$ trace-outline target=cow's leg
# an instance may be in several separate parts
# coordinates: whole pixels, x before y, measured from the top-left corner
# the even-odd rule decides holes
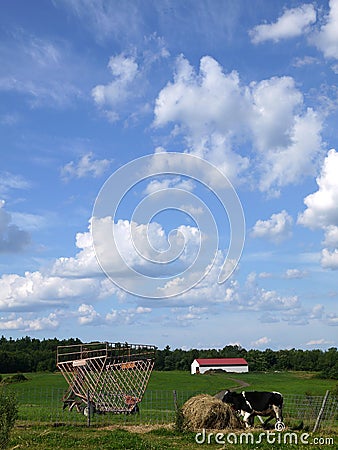
[[[276,405],[274,405],[272,406],[276,417],[276,421],[279,422],[279,421],[283,421],[282,410],[282,408]]]
[[[248,422],[251,427],[254,427],[254,419],[255,415],[253,414],[249,417]]]
[[[253,425],[253,421],[254,417],[253,417],[252,413],[243,411],[241,411],[241,413],[243,416],[243,420],[245,424],[246,427],[249,428]]]

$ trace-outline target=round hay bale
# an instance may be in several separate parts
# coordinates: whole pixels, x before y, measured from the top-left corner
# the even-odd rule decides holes
[[[200,394],[189,399],[182,407],[182,411],[184,422],[184,428],[194,431],[204,428],[207,429],[216,429],[218,430],[228,428],[234,429],[235,428],[243,428],[242,423],[231,406],[207,394]]]

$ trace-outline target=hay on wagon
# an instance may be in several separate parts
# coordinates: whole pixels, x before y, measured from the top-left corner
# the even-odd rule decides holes
[[[184,428],[193,431],[198,430],[203,428],[208,429],[215,429],[219,430],[227,428],[234,429],[243,428],[242,423],[231,406],[212,396],[205,394],[200,394],[189,399],[182,407],[183,423]]]

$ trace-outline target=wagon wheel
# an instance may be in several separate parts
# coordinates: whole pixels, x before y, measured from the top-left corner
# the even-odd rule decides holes
[[[128,408],[128,413],[131,414],[135,414],[139,412],[139,408],[138,404],[141,400],[142,399],[133,396],[127,395],[125,395],[124,400]]]
[[[87,417],[90,415],[91,417],[96,411],[96,409],[94,403],[89,403],[89,405],[86,405],[83,410],[83,415]]]

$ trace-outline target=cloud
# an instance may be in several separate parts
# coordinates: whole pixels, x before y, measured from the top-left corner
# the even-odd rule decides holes
[[[331,314],[327,314],[326,319],[326,323],[330,326],[338,326],[338,314],[334,313],[329,313]]]
[[[287,269],[284,275],[284,278],[291,279],[301,279],[307,276],[307,273],[298,269]]]
[[[26,271],[24,275],[12,274],[3,274],[0,278],[0,311],[29,311],[73,304],[94,298],[99,300],[112,297],[123,300],[124,294],[111,281],[106,278],[97,262],[92,244],[91,234],[88,232],[76,234],[76,245],[79,250],[75,257],[60,257],[48,266],[43,267],[38,271],[32,272]]]
[[[250,104],[247,98],[245,89],[241,86],[238,74],[235,70],[228,74],[224,74],[221,66],[210,56],[202,57],[200,63],[200,73],[196,74],[193,68],[184,57],[180,56],[177,60],[174,82],[169,82],[156,98],[154,126],[159,127],[171,122],[176,122],[181,125],[180,131],[186,134],[187,139],[191,152],[199,156],[205,157],[218,166],[225,173],[233,179],[237,179],[237,174],[242,173],[244,169],[248,167],[248,159],[237,154],[231,148],[231,137],[234,132],[241,134],[245,118],[250,110]]]
[[[11,215],[13,222],[15,222],[19,227],[23,228],[27,231],[39,230],[46,227],[47,225],[47,219],[46,217],[41,215],[35,214],[16,212],[12,212]]]
[[[10,172],[9,172],[4,171],[0,172],[0,194],[1,196],[5,196],[10,190],[15,189],[25,190],[30,188],[31,184],[24,178],[22,176],[10,173]]]
[[[320,176],[316,178],[318,189],[315,193],[308,195],[304,200],[304,202],[307,207],[305,211],[298,216],[298,223],[299,223],[310,228],[324,228],[333,225],[338,227],[338,211],[337,207],[338,201],[338,179],[337,175],[338,171],[338,153],[332,148],[328,153],[323,164]]]
[[[309,107],[301,116],[293,111],[301,105],[301,93],[294,88],[292,79],[274,79],[267,81],[261,82],[257,89],[267,90],[266,104],[257,101],[265,92],[256,97],[255,106],[258,110],[253,120],[253,128],[254,141],[258,150],[257,163],[261,173],[259,184],[260,190],[278,196],[280,192],[280,188],[292,184],[298,184],[306,176],[314,174],[318,163],[318,158],[322,153],[322,142],[321,138],[322,122],[320,117]]]
[[[338,152],[331,148],[324,160],[320,175],[316,179],[318,187],[317,191],[307,196],[303,201],[307,207],[305,211],[298,216],[298,223],[312,229],[319,228],[323,229],[325,236],[323,243],[324,247],[322,251],[321,260],[322,267],[337,270],[338,268],[338,212],[337,208],[338,200]]]
[[[185,313],[182,312],[176,316],[176,320],[180,322],[188,322],[202,319],[203,315],[207,314],[208,312],[208,308],[206,307],[197,307],[193,305],[191,305],[187,308],[187,312]],[[179,308],[177,308],[173,310],[173,312],[177,312]]]
[[[0,318],[0,328],[4,330],[8,330],[12,331],[15,330],[29,332],[33,332],[47,330],[53,330],[59,327],[60,323],[55,313],[51,313],[46,317],[42,317],[33,319],[27,318],[21,317],[23,316],[18,317],[14,316],[9,318]]]
[[[269,311],[279,311],[279,316],[286,311],[298,311],[300,307],[300,302],[298,296],[284,296],[273,290],[267,290],[259,286],[256,281],[257,277],[255,273],[249,274],[244,284],[239,283],[239,281],[234,279],[228,280],[226,284],[218,284],[217,281],[221,263],[223,262],[223,256],[220,252],[213,267],[203,280],[197,285],[180,296],[159,302],[153,305],[162,306],[167,305],[181,307],[193,305],[196,307],[208,307],[208,314],[223,314],[227,311],[237,311],[241,312],[248,311],[254,312]]]
[[[319,304],[318,304],[314,306],[310,312],[309,317],[312,319],[320,319],[323,317],[325,308],[324,307],[323,305]]]
[[[64,107],[69,105],[77,98],[82,97],[82,91],[79,85],[79,80],[84,78],[81,72],[82,63],[76,55],[71,53],[65,44],[46,39],[42,39],[17,29],[11,36],[11,40],[4,39],[0,46],[0,57],[3,62],[0,71],[0,91],[6,91],[15,92],[25,96],[32,107],[40,107],[46,105],[50,107]],[[15,53],[15,58],[11,57]]]
[[[203,157],[213,163],[235,183],[246,182],[258,184],[260,190],[277,196],[281,187],[298,183],[306,176],[314,174],[318,163],[318,158],[322,153],[322,142],[321,138],[322,122],[320,115],[310,108],[305,108],[303,96],[292,77],[276,77],[243,85],[237,72],[225,73],[219,63],[209,56],[201,58],[198,74],[184,57],[180,56],[177,60],[174,79],[161,90],[156,100],[154,111],[154,127],[162,127],[170,123],[174,124],[174,136],[182,135],[190,153]],[[241,154],[244,143],[253,149],[251,159]]]
[[[334,270],[338,270],[338,249],[334,249],[331,253],[328,249],[324,248],[322,251],[321,263],[322,267],[327,268]]]
[[[92,97],[97,105],[106,110],[110,121],[114,122],[119,119],[118,111],[125,102],[132,97],[135,92],[133,84],[138,73],[138,65],[136,62],[134,57],[128,57],[123,54],[112,56],[109,61],[108,66],[114,78],[108,85],[98,85],[92,89]]]
[[[152,96],[151,89],[149,82],[149,75],[156,65],[158,61],[166,58],[169,55],[162,40],[154,34],[149,37],[144,39],[144,49],[141,55],[137,55],[137,49],[131,50],[129,54],[121,53],[110,57],[108,64],[109,69],[113,78],[108,84],[99,84],[94,87],[91,92],[93,100],[100,109],[111,122],[115,122],[126,116],[129,118],[135,119],[138,115],[149,112],[148,98]]]
[[[320,304],[316,305],[311,308],[304,308],[299,301],[298,303],[294,303],[292,307],[283,309],[277,314],[272,314],[269,310],[264,312],[259,319],[261,323],[269,323],[286,322],[290,325],[304,326],[314,321],[323,321],[324,313],[324,306]]]
[[[161,180],[154,180],[149,183],[146,188],[144,193],[148,195],[159,191],[170,188],[182,189],[186,191],[194,191],[194,183],[190,180],[186,180],[179,177],[175,177],[173,178],[165,178]]]
[[[97,313],[92,305],[85,304],[81,304],[78,309],[79,316],[78,320],[80,325],[101,325],[102,323],[102,319],[99,313]]]
[[[293,324],[305,324],[320,317],[323,313],[321,308],[306,310],[302,308],[299,298],[295,295],[283,295],[275,290],[267,290],[257,285],[257,277],[255,273],[250,274],[243,285],[233,277],[225,284],[217,284],[218,277],[226,255],[219,251],[213,266],[204,279],[194,287],[180,296],[153,301],[146,299],[138,299],[135,307],[117,307],[107,310],[113,304],[123,304],[131,301],[132,297],[128,296],[107,278],[103,274],[97,262],[92,244],[92,237],[90,231],[76,234],[76,246],[78,250],[75,256],[58,258],[52,263],[35,272],[27,272],[21,276],[17,274],[4,274],[0,279],[0,311],[12,312],[11,317],[0,319],[0,323],[7,329],[34,331],[58,328],[65,318],[74,320],[81,326],[110,326],[114,324],[129,324],[149,321],[156,309],[170,308],[175,315],[174,322],[186,327],[195,320],[200,320],[229,311],[263,313],[262,322],[286,321]],[[130,258],[130,264],[137,264],[130,239],[130,222],[120,221],[114,225],[125,258]],[[150,231],[151,239],[155,239],[156,249],[167,243],[167,237],[157,223]],[[49,315],[35,321],[35,317],[30,317],[28,312],[52,310]],[[101,223],[100,235],[105,243],[106,225],[111,231],[112,219]],[[116,262],[115,268],[117,276],[128,276]],[[194,243],[194,236],[190,235],[187,227],[186,241],[188,246]],[[179,257],[189,260],[193,255],[190,250]],[[326,320],[334,325],[334,317]],[[170,285],[165,291],[170,295]],[[176,282],[185,282],[176,278]],[[168,320],[172,323],[172,314]],[[17,317],[14,312],[21,312]]]
[[[31,240],[30,235],[27,231],[19,228],[16,224],[12,223],[12,219],[11,214],[4,210],[5,201],[0,200],[0,253],[14,253],[19,252],[23,250],[29,245]]]
[[[270,341],[271,343],[271,339],[265,336],[251,342],[251,345],[255,347],[259,347],[266,346]]]
[[[283,39],[290,39],[301,35],[305,33],[309,30],[309,26],[316,22],[316,12],[314,6],[310,4],[304,4],[296,8],[285,10],[282,16],[279,17],[275,23],[259,25],[250,30],[249,34],[253,43],[256,44],[271,40],[277,42]]]
[[[139,224],[135,222],[121,219],[114,223],[112,217],[106,217],[101,219],[93,218],[91,227],[94,231],[95,252],[99,257],[101,265],[112,278],[124,286],[129,286],[128,290],[132,291],[138,280],[135,276],[135,271],[143,276],[158,279],[160,285],[165,284],[166,280],[182,273],[199,257],[201,234],[197,227],[180,225],[170,233],[170,238],[161,225],[155,222],[147,224]],[[206,261],[203,269],[199,265],[199,270],[206,270],[211,261]],[[185,283],[189,283],[189,279],[185,279]]]
[[[275,243],[279,243],[286,239],[290,238],[292,234],[292,228],[293,220],[291,216],[284,210],[277,214],[272,214],[270,219],[265,221],[259,219],[254,226],[251,232],[251,236],[255,238],[266,238],[271,241]]]
[[[54,277],[67,278],[93,278],[102,275],[102,271],[97,262],[93,246],[92,237],[90,232],[76,233],[76,246],[79,250],[75,257],[61,257],[55,260],[50,269],[50,275]]]
[[[56,305],[60,306],[70,303],[83,302],[94,297],[98,299],[113,298],[123,299],[126,295],[105,276],[97,261],[92,239],[91,230],[92,220],[89,227],[90,231],[76,234],[76,246],[79,250],[74,257],[60,257],[48,266],[42,267],[39,271],[31,272],[27,271],[24,275],[12,274],[4,274],[0,279],[0,310],[25,311],[40,308],[48,308]],[[171,236],[170,242],[175,251],[178,246],[182,251],[174,264],[176,268],[168,267],[164,264],[157,264],[156,268],[148,259],[161,258],[161,251],[165,252],[168,248],[168,236],[159,224],[152,222],[150,226],[132,223],[126,220],[121,220],[114,224],[111,218],[99,221],[96,218],[96,245],[107,246],[107,238],[111,233],[111,226],[115,228],[115,235],[119,244],[119,250],[130,267],[155,276],[165,275],[172,270],[180,270],[193,261],[199,248],[199,235],[195,233],[196,228],[182,225]],[[121,267],[121,259],[120,255],[109,250],[106,254],[111,270],[110,275],[114,278],[130,276],[130,272]],[[137,240],[139,253],[134,249],[133,238]],[[129,282],[133,284],[133,274]],[[152,245],[149,247],[148,236]]]
[[[84,325],[99,326],[106,325],[108,326],[114,323],[126,324],[135,323],[141,315],[145,315],[151,313],[151,308],[147,308],[139,306],[135,308],[121,309],[120,310],[114,309],[105,314],[101,314],[96,311],[93,305],[87,304],[81,304],[78,309],[78,321],[80,325]]]
[[[329,5],[330,9],[329,13],[326,18],[326,23],[322,25],[319,32],[314,34],[311,40],[317,48],[323,52],[325,58],[330,59],[328,58],[338,59],[338,0],[330,0]]]
[[[258,274],[259,278],[267,279],[268,278],[272,278],[273,276],[273,274],[269,272],[262,272]]]
[[[304,56],[302,57],[296,57],[293,61],[293,66],[298,68],[310,65],[319,64],[320,62],[321,61],[317,58],[310,56]]]
[[[333,344],[333,341],[329,341],[323,338],[321,339],[314,339],[309,341],[304,345],[309,346],[315,346],[328,345]]]
[[[70,301],[93,297],[97,297],[100,293],[100,280],[85,278],[72,279],[53,276],[36,271],[37,272],[27,272],[22,276],[15,274],[4,274],[0,279],[0,291],[1,295],[0,304],[0,310],[25,311],[29,311],[53,306],[66,304]]]
[[[325,232],[325,240],[323,241],[323,245],[330,248],[338,248],[338,226],[333,225],[329,225],[324,228]]]
[[[7,126],[11,126],[15,125],[20,121],[20,117],[19,114],[13,113],[15,114],[7,113],[9,114],[4,114],[0,115],[0,124]]]
[[[100,43],[110,37],[115,37],[120,41],[128,36],[129,38],[139,35],[143,23],[140,11],[136,4],[126,4],[122,2],[117,9],[114,3],[108,3],[103,0],[62,0],[54,4],[57,6],[61,3],[83,22],[88,31],[93,34]]]
[[[63,166],[61,170],[61,175],[64,180],[68,180],[72,178],[84,178],[88,177],[99,178],[109,167],[112,161],[105,159],[100,160],[98,159],[93,159],[93,153],[89,152],[81,157],[78,163],[74,163],[74,161],[72,161]]]

